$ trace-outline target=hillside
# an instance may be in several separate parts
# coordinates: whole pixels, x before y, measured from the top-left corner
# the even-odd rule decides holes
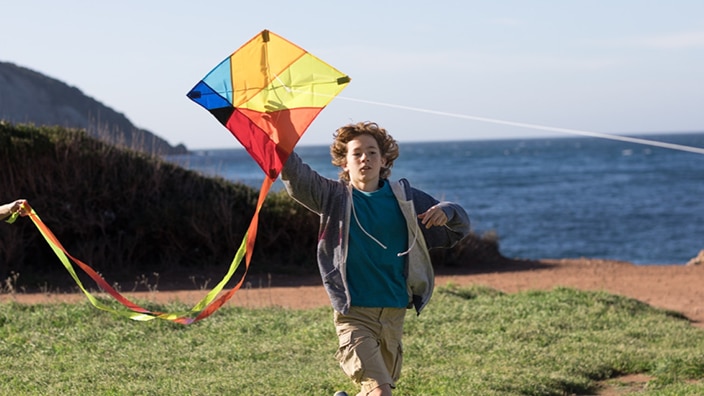
[[[172,146],[168,142],[149,131],[135,127],[126,117],[85,94],[80,90],[65,83],[29,69],[5,62],[0,62],[0,119],[15,124],[33,124],[39,126],[56,126],[86,130],[89,135],[105,142],[153,154],[182,154],[188,150],[182,145]]]
[[[218,178],[206,177],[168,162],[159,157],[113,146],[86,135],[81,131],[57,127],[36,127],[24,124],[16,125],[0,121],[0,203],[20,198],[26,199],[69,252],[111,279],[130,279],[137,275],[183,271],[201,272],[212,267],[221,269],[231,262],[250,221],[257,197],[257,190]],[[264,205],[255,255],[260,268],[286,265],[313,269],[316,218],[285,195],[271,193]],[[23,218],[11,225],[0,223],[0,282],[15,272],[21,284],[52,284],[57,279],[70,280],[55,254],[29,219]]]
[[[161,285],[184,281],[202,284],[215,281],[231,263],[252,217],[258,194],[255,189],[217,177],[207,177],[168,162],[163,158],[113,146],[97,140],[80,131],[57,127],[36,127],[28,125],[15,125],[0,121],[0,202],[25,198],[67,251],[113,281],[126,282],[157,276]],[[259,229],[250,274],[308,275],[317,273],[315,254],[319,218],[282,192],[269,192],[259,217]],[[13,289],[47,287],[57,287],[71,280],[54,253],[29,218],[21,218],[13,224],[0,224],[0,287],[0,293],[10,283]],[[481,265],[494,265],[506,260],[499,252],[497,238],[493,235],[480,236],[471,234],[452,249],[432,251],[433,261],[437,268],[460,270]]]

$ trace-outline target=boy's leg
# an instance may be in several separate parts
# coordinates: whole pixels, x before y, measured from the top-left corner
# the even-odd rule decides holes
[[[385,384],[367,393],[360,392],[357,396],[392,396],[391,386],[389,384]]]
[[[394,308],[378,308],[352,307],[347,315],[343,315],[336,312],[334,318],[340,346],[336,356],[344,372],[354,381],[362,387],[360,395],[389,395],[399,377],[402,360],[401,336],[406,309]]]

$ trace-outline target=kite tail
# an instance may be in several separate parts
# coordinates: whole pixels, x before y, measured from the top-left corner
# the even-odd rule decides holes
[[[94,270],[89,266],[76,258],[70,255],[53,233],[40,218],[27,201],[23,205],[29,216],[47,242],[63,264],[79,287],[93,305],[97,308],[119,314],[124,315],[126,312],[117,311],[101,303],[97,298],[87,291],[78,277],[69,259],[70,258],[104,290],[112,296],[123,305],[133,311],[127,314],[130,318],[137,320],[144,320],[141,315],[160,315],[161,313],[151,311],[136,304],[123,296],[111,286]]]
[[[256,209],[247,232],[237,252],[227,275],[209,294],[202,302],[196,305],[197,307],[208,304],[205,308],[201,310],[195,318],[181,318],[176,322],[184,324],[190,324],[208,317],[228,301],[242,286],[250,265],[253,251],[258,230],[259,214],[268,193],[275,179],[266,175],[261,187]],[[245,258],[245,271],[240,280],[234,287],[214,301],[212,300],[222,289],[239,265],[244,254]],[[208,299],[212,294],[212,298]]]
[[[81,290],[94,307],[106,311],[135,320],[142,321],[152,320],[156,318],[167,320],[177,323],[187,325],[203,319],[209,316],[226,303],[242,285],[250,265],[258,228],[259,213],[274,180],[267,176],[263,182],[255,212],[244,238],[224,278],[199,302],[187,312],[167,313],[149,310],[133,302],[121,294],[93,269],[88,265],[69,254],[54,234],[40,218],[27,201],[23,205],[30,218]],[[88,275],[106,292],[130,311],[114,309],[104,304],[86,289],[72,266],[71,261],[75,263]],[[239,282],[230,291],[215,299],[229,281],[237,269],[244,256],[245,258],[245,271]],[[7,222],[13,222],[18,217],[16,212]]]

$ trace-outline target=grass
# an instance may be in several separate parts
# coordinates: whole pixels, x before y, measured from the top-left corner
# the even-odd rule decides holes
[[[404,337],[405,362],[395,395],[573,395],[596,394],[599,381],[626,374],[643,373],[651,377],[639,395],[704,395],[704,330],[692,327],[680,314],[651,307],[635,300],[602,292],[587,292],[564,288],[508,294],[485,288],[460,288],[449,286],[439,289],[427,309],[418,318],[409,310]],[[14,302],[0,304],[0,394],[27,395],[61,394],[66,395],[154,395],[177,394],[204,395],[330,395],[343,388],[353,395],[356,391],[349,380],[345,378],[332,357],[337,346],[330,310],[242,309],[229,304],[208,319],[191,326],[175,325],[165,321],[133,322],[95,309],[88,304],[21,305]],[[170,310],[185,308],[176,303],[160,308]]]

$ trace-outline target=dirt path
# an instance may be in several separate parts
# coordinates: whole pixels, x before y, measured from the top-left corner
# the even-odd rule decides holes
[[[474,269],[464,273],[437,273],[436,285],[454,284],[462,286],[473,285],[484,285],[509,293],[526,290],[547,290],[560,286],[571,287],[583,290],[601,290],[637,299],[653,306],[672,310],[685,314],[696,326],[704,328],[704,266],[636,266],[629,263],[589,259],[514,261],[488,268]],[[278,306],[295,309],[305,309],[330,305],[318,277],[262,279],[252,275],[243,289],[237,292],[228,304],[245,307]],[[186,303],[195,303],[205,296],[206,290],[163,290],[159,288],[155,292],[126,292],[126,296],[157,302],[180,301]],[[72,293],[13,293],[0,295],[0,301],[12,300],[27,304],[61,302],[76,302],[85,300],[85,295]]]

